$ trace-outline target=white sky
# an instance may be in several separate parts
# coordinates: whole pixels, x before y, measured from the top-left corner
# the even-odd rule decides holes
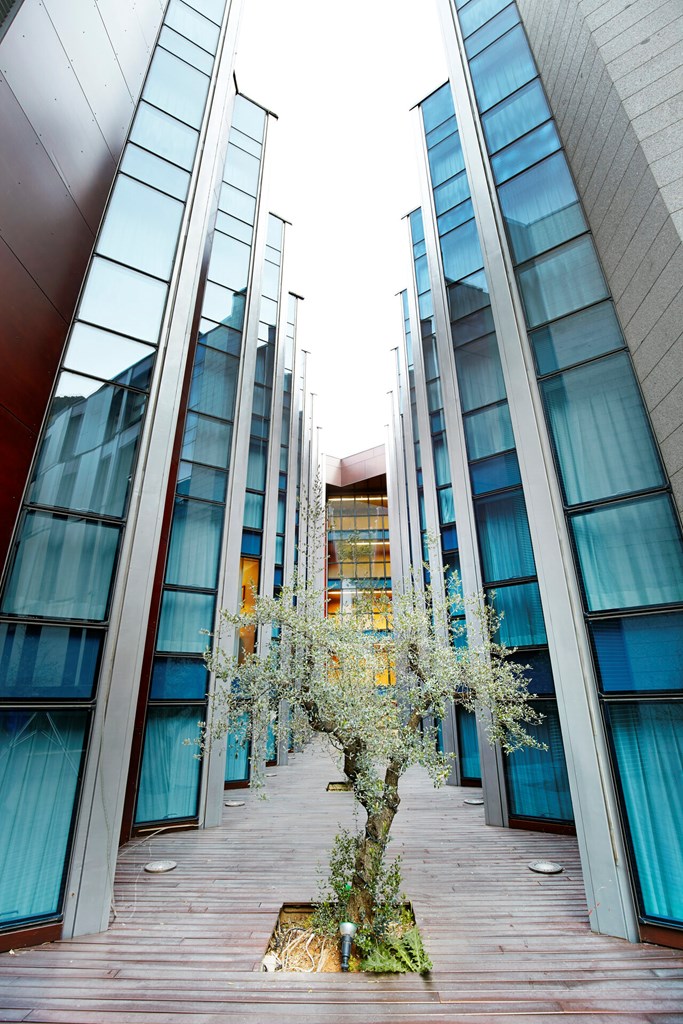
[[[287,238],[286,265],[288,287],[306,298],[300,305],[299,342],[312,353],[309,362],[319,424],[323,427],[322,449],[330,455],[345,456],[383,442],[388,413],[387,391],[394,387],[391,349],[400,343],[401,319],[396,293],[408,285],[410,269],[404,215],[419,204],[416,152],[409,109],[447,79],[435,0],[245,0],[235,70],[240,91],[279,115],[276,150],[270,152],[270,210],[293,223]]]

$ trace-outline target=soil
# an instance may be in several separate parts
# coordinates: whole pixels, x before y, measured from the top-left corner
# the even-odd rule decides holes
[[[353,792],[353,784],[349,781],[333,781],[328,783],[327,787],[327,791],[333,791]]]
[[[310,927],[312,912],[309,907],[301,908],[284,906],[281,912],[279,920],[269,944],[266,955],[272,965],[269,969],[311,973],[329,973],[341,971],[341,961],[340,940],[335,936],[322,936]]]

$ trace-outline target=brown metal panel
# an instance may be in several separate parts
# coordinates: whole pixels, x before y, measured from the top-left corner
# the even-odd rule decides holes
[[[0,235],[40,288],[66,320],[70,319],[93,242],[94,236],[30,125],[6,82],[0,77],[0,176],[3,185],[0,194]],[[6,302],[13,302],[13,296],[3,287],[0,311]],[[29,305],[23,312],[23,318],[33,315]]]
[[[102,212],[102,179],[111,180],[115,167],[111,154],[45,8],[36,0],[25,0],[0,46],[0,70],[76,202],[84,218],[94,232],[98,227]]]
[[[132,97],[138,98],[161,21],[165,4],[155,0],[147,0],[142,4],[135,0],[95,0]]]
[[[35,447],[37,435],[31,432],[0,404],[0,573],[4,566],[21,501],[24,485]]]
[[[123,146],[134,107],[134,103],[96,4],[93,0],[75,5],[72,0],[42,0],[90,107],[114,159],[118,159]]]

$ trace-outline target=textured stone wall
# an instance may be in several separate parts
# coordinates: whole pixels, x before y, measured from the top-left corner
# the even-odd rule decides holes
[[[683,1],[675,0],[518,0],[518,4],[591,226],[672,484],[679,510],[683,513]]]

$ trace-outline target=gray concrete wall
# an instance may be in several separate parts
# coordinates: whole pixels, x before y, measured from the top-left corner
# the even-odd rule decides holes
[[[683,512],[683,5],[680,0],[518,0],[518,5],[589,220],[672,484],[679,511]]]

